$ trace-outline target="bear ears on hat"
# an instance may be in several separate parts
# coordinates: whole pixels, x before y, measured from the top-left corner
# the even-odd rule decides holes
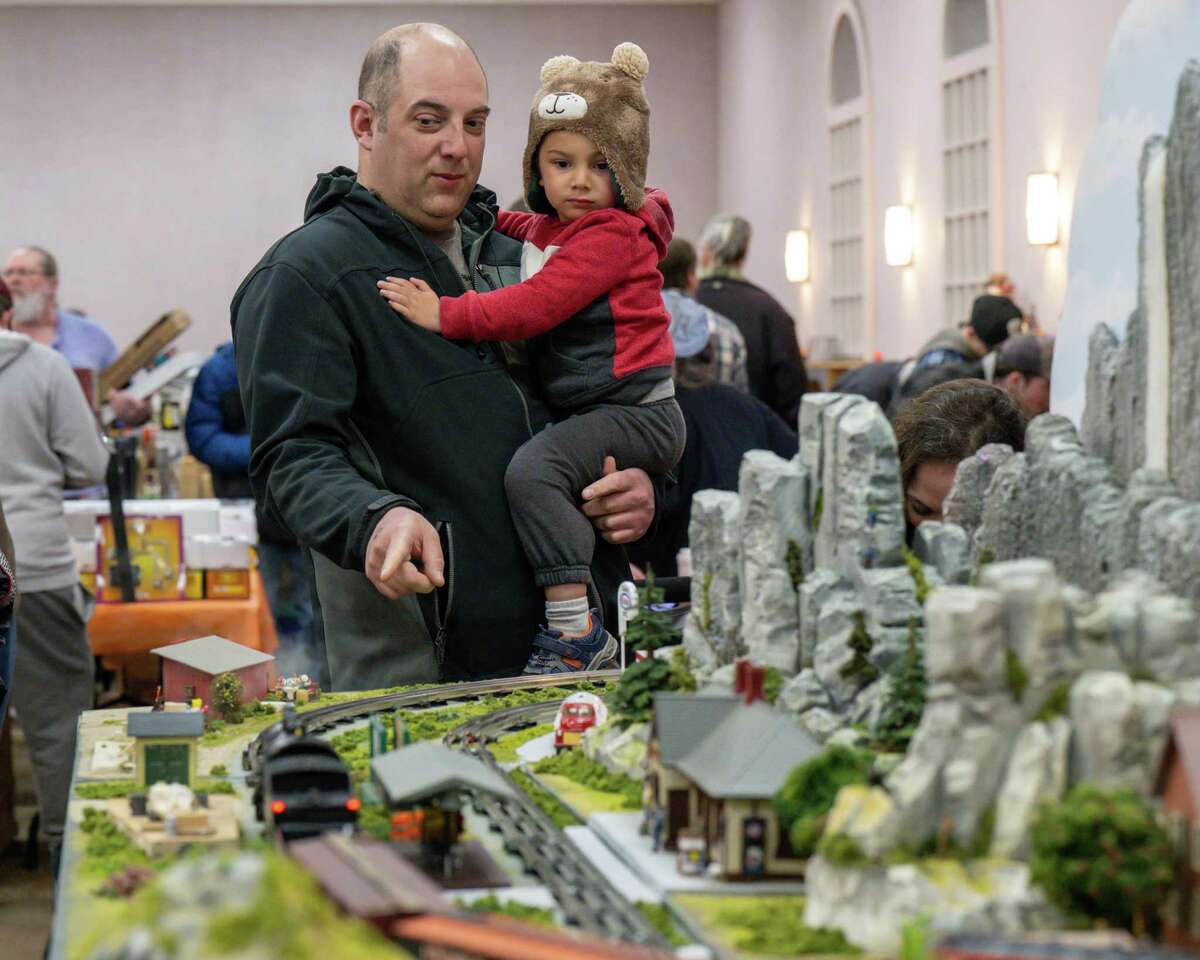
[[[639,45],[629,42],[624,42],[615,47],[611,59],[613,65],[636,81],[642,81],[648,73],[649,67],[648,57]],[[549,84],[557,77],[580,63],[577,58],[567,55],[559,55],[548,59],[541,69],[540,80],[543,85]]]

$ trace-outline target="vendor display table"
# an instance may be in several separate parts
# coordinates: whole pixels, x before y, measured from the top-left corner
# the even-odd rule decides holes
[[[275,628],[259,569],[251,570],[250,598],[243,600],[197,600],[98,604],[87,628],[94,655],[107,658],[143,653],[179,640],[186,640],[214,634],[263,652],[273,652],[277,645]]]

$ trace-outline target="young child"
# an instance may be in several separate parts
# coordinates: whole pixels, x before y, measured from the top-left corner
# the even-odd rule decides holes
[[[524,242],[520,284],[487,293],[439,298],[423,281],[389,278],[378,286],[393,308],[416,324],[447,337],[476,342],[530,340],[531,358],[556,421],[518,449],[506,472],[505,487],[515,527],[546,598],[547,627],[537,633],[525,673],[561,673],[600,668],[616,655],[617,644],[588,600],[589,569],[595,544],[592,525],[578,507],[583,488],[602,476],[605,456],[612,456],[621,468],[639,467],[652,474],[665,474],[682,454],[686,432],[671,380],[673,352],[657,266],[672,236],[673,216],[665,194],[643,188],[649,144],[649,113],[642,82],[649,68],[645,53],[632,43],[617,46],[611,63],[583,62],[564,56],[554,57],[541,68],[541,87],[532,106],[524,166],[525,195],[533,214],[498,213],[498,230]]]

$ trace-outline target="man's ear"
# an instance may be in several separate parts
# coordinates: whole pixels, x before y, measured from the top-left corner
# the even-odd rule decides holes
[[[375,111],[372,105],[360,99],[351,103],[349,116],[352,133],[361,148],[369,150],[373,147]]]
[[[1024,385],[1025,376],[1019,371],[1014,370],[1006,374],[1002,381],[1003,388],[1008,392],[1013,393]]]

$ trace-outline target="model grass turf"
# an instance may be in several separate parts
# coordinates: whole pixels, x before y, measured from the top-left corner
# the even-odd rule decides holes
[[[849,943],[840,931],[808,927],[803,923],[804,901],[803,896],[715,896],[700,894],[680,894],[673,897],[674,902],[697,920],[700,925],[728,947],[736,950],[743,960],[762,957],[792,957],[805,955],[860,954],[860,950]]]
[[[1031,836],[1031,879],[1045,891],[1049,900],[1068,913],[1144,934],[1174,883],[1174,857],[1171,844],[1147,799],[1130,790],[1107,791],[1083,782],[1072,789],[1062,801],[1043,803],[1034,820]]]
[[[342,960],[397,960],[411,956],[390,942],[373,926],[340,913],[318,887],[315,881],[282,854],[270,851],[265,854],[265,867],[257,898],[242,909],[219,913],[209,921],[204,951],[214,957],[234,956],[244,951],[291,960],[326,960],[332,956]]]
[[[86,800],[102,800],[126,797],[144,790],[135,779],[85,782],[76,784],[75,791],[76,798]],[[193,791],[198,793],[236,795],[238,790],[229,781],[200,779],[192,787]]]
[[[692,938],[685,934],[676,923],[670,912],[665,905],[643,901],[636,901],[635,906],[664,938],[671,947],[680,947],[693,942]]]
[[[517,770],[510,774],[512,781],[560,828],[579,825],[581,821],[548,790],[527,773]]]
[[[506,916],[513,919],[546,927],[558,927],[554,913],[551,909],[522,904],[514,900],[502,901],[492,894],[469,902],[459,899],[455,901],[458,906],[475,913]]]
[[[585,756],[580,750],[566,750],[560,753],[542,759],[533,766],[533,770],[537,775],[552,774],[566,778],[593,791],[613,796],[622,801],[623,809],[641,810],[642,790],[641,782],[622,774],[612,773],[602,764]]]
[[[553,732],[555,726],[551,723],[537,725],[501,736],[493,743],[489,745],[489,749],[496,761],[502,763],[515,763],[519,759],[517,751],[520,747],[533,740]]]

